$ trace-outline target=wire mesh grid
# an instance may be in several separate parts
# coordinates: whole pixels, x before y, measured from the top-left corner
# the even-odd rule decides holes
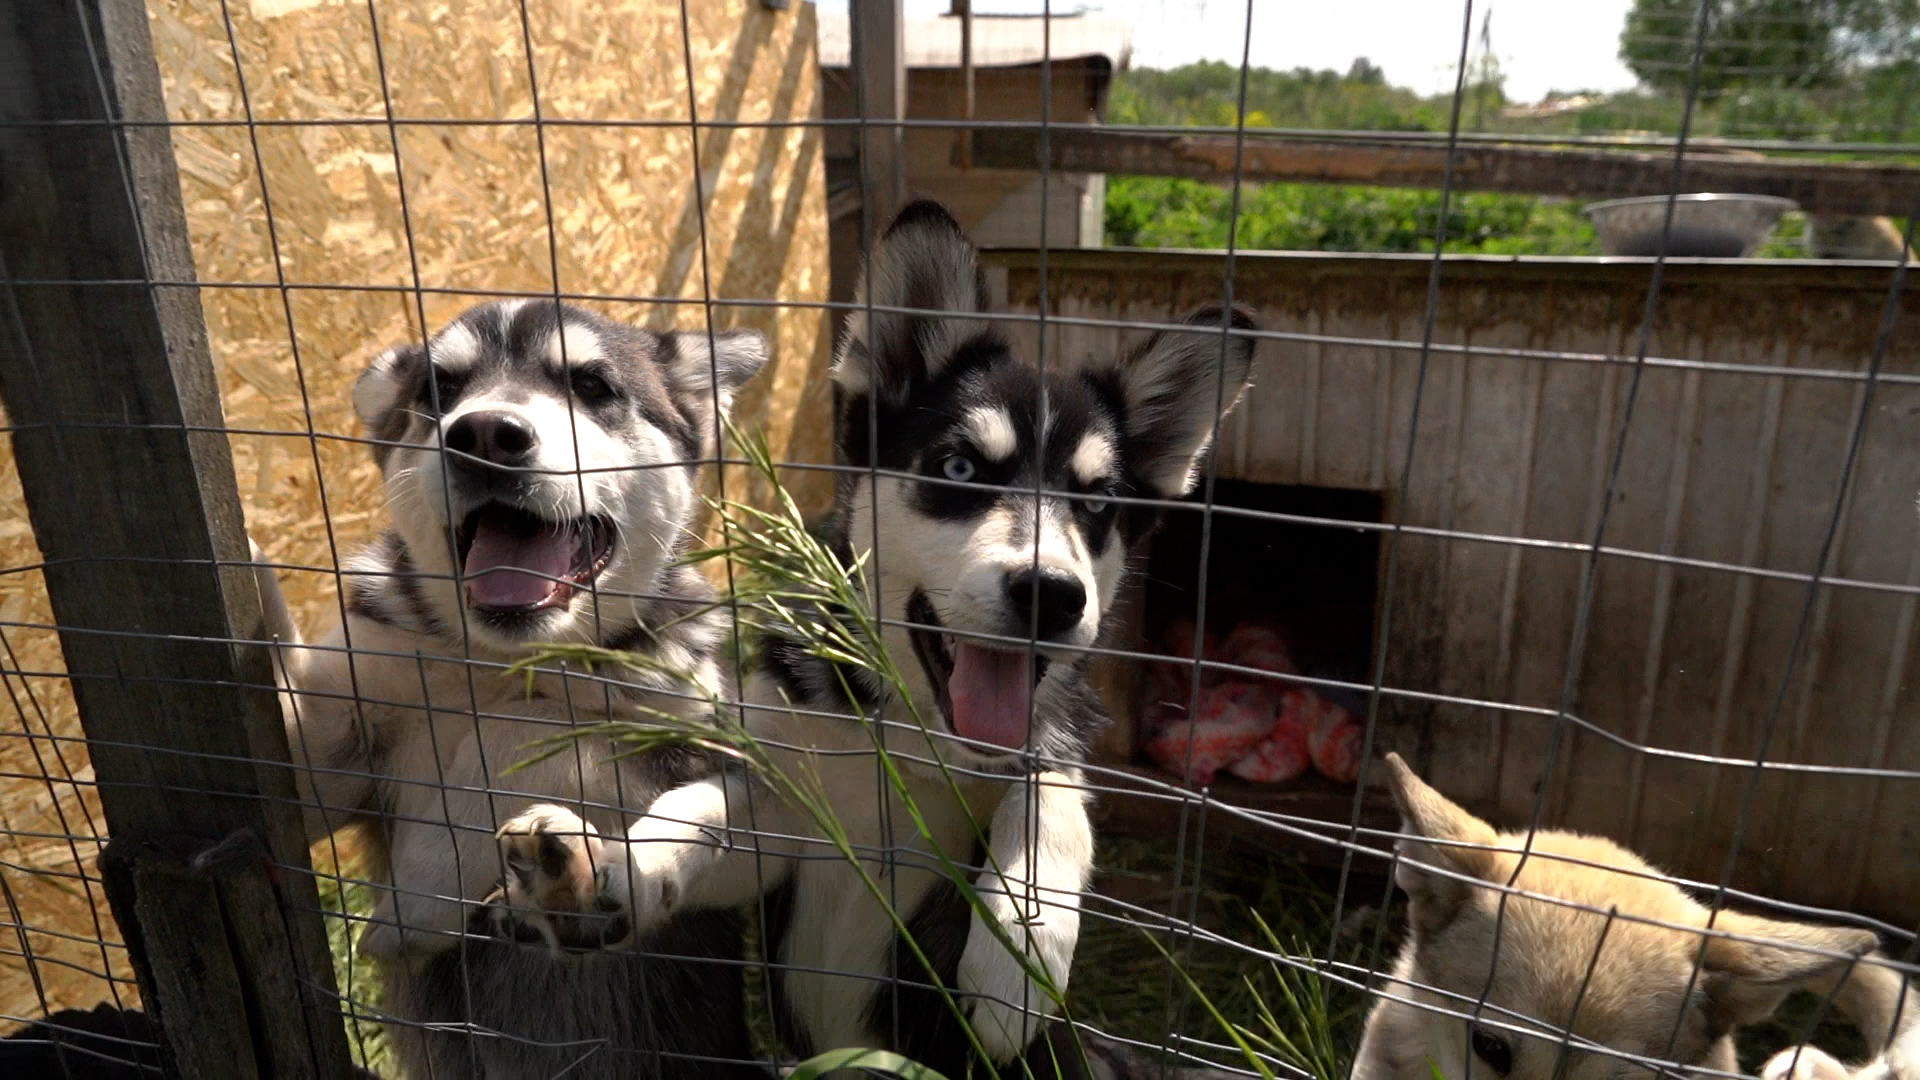
[[[736,572],[740,505],[844,515],[850,544],[866,548],[873,624],[898,640],[928,624],[894,592],[931,542],[880,491],[976,490],[984,481],[883,465],[885,409],[832,413],[825,375],[837,332],[942,310],[831,291],[829,239],[864,255],[905,192],[874,160],[953,153],[980,157],[996,137],[1028,137],[1033,249],[980,256],[993,310],[967,313],[1044,374],[1115,356],[1207,303],[1253,310],[1259,324],[1211,323],[1210,413],[1221,422],[1190,493],[1059,490],[1042,470],[1007,483],[1038,521],[1075,504],[1159,517],[1129,558],[1129,585],[1094,584],[1109,630],[1095,645],[1048,641],[1037,592],[1024,635],[948,628],[947,658],[971,640],[1089,659],[1113,723],[1084,760],[1024,746],[1024,770],[1065,776],[1099,805],[1101,877],[1011,921],[1009,946],[1046,932],[1047,912],[1079,909],[1066,1007],[1012,978],[1004,1004],[1065,1015],[1109,1069],[1166,1057],[1235,1074],[1393,1072],[1384,1064],[1461,1076],[1606,1067],[1725,1073],[1693,1010],[1670,1007],[1635,1027],[1618,1015],[1622,993],[1701,998],[1714,1037],[1759,1020],[1778,996],[1722,1016],[1723,982],[1882,969],[1880,1011],[1854,1016],[1869,1048],[1901,1022],[1905,973],[1914,970],[1916,776],[1907,667],[1919,572],[1912,422],[1920,373],[1904,329],[1911,227],[1883,264],[1711,264],[1673,259],[1686,204],[1663,199],[1660,254],[1646,261],[1497,263],[1449,257],[1458,201],[1487,182],[1465,154],[1533,147],[1639,151],[1679,196],[1700,159],[1768,153],[1785,180],[1866,184],[1829,206],[1907,215],[1905,97],[1863,89],[1910,73],[1909,14],[1898,5],[1644,2],[1622,54],[1643,80],[1617,114],[1661,131],[1515,130],[1481,108],[1490,52],[1485,13],[1468,2],[1449,58],[1455,78],[1436,131],[1331,130],[1256,123],[1249,104],[1254,36],[1277,16],[1248,3],[1231,88],[1231,124],[1106,124],[1105,136],[1221,141],[1218,253],[1065,250],[1053,195],[1090,115],[1056,116],[1084,87],[1059,80],[1054,33],[1068,18],[1035,19],[1021,118],[886,113],[858,68],[877,26],[848,26],[849,75],[828,70],[810,7],[634,2],[614,12],[521,0],[454,7],[156,2],[147,9],[166,116],[117,115],[105,127],[166,129],[178,162],[196,275],[60,281],[9,273],[11,365],[39,364],[20,296],[55,287],[194,288],[206,313],[225,419],[172,430],[226,438],[248,526],[308,636],[403,593],[467,583],[458,559],[442,574],[393,560],[378,531],[436,508],[406,503],[381,465],[419,449],[405,436],[361,429],[348,385],[392,346],[424,342],[477,301],[585,305],[618,322],[686,334],[712,401],[724,397],[723,335],[746,326],[766,335],[769,369],[739,388],[733,421],[765,435],[767,470],[720,428],[722,407],[683,426],[705,443],[718,632],[674,637],[698,593],[670,574],[620,587],[586,576],[593,621],[608,600],[661,616],[646,640],[687,646],[686,660],[722,669],[752,650],[765,627]],[[716,946],[717,983],[677,983],[648,951],[579,949],[553,958],[549,939],[495,916],[515,872],[493,844],[531,796],[629,823],[668,774],[612,766],[565,742],[571,783],[531,792],[540,736],[632,714],[635,677],[548,656],[533,708],[491,688],[527,675],[462,626],[312,643],[299,651],[347,657],[348,686],[299,685],[287,699],[292,762],[309,797],[375,778],[302,751],[301,710],[410,714],[430,735],[410,771],[379,777],[386,801],[330,803],[323,793],[312,868],[333,953],[334,985],[307,980],[309,1007],[345,1015],[355,1060],[390,1073],[395,1036],[466,1046],[468,1067],[512,1043],[527,1075],[719,1070],[723,1058],[772,1067],[846,1026],[908,1033],[902,995],[847,1005],[817,975],[898,984],[902,976],[833,952],[784,956],[757,865],[747,951]],[[107,834],[101,791],[151,781],[94,757],[191,753],[83,735],[43,574],[23,513],[5,533],[4,677],[16,724],[1,753],[8,1019],[140,1001],[132,965],[95,868]],[[1245,250],[1256,178],[1284,179],[1265,151],[1291,143],[1434,150],[1419,256],[1336,261]],[[901,883],[1000,870],[918,835],[887,771],[864,765],[878,790],[829,800],[874,824],[879,844],[736,827],[724,844],[797,860],[878,867],[867,887],[904,921],[917,915]],[[347,943],[366,928],[447,907],[438,935],[510,950],[552,967],[525,987],[488,986],[465,967],[481,945],[424,946],[454,958],[459,1001],[385,1000],[378,969]],[[722,1055],[646,1031],[638,1042],[593,1028],[627,1008],[605,996],[689,994],[688,986],[751,987],[752,1039]],[[1230,773],[1278,741],[1279,723],[1318,709],[1359,773],[1262,787]],[[587,506],[635,465],[588,466],[587,388],[560,394],[572,460],[558,471]],[[398,835],[444,835],[457,894],[407,891],[387,864]],[[934,767],[947,782],[1008,786],[951,732],[904,750],[879,739],[909,771]],[[83,1059],[136,1056],[155,1034],[124,1020],[82,1043],[73,1015],[29,1033]],[[1263,608],[1263,594],[1343,570],[1336,604],[1360,633]],[[743,716],[739,669],[699,689],[649,687],[666,708]],[[1419,784],[1385,775],[1396,749],[1451,798],[1517,828],[1497,836]],[[1829,980],[1775,1046],[1800,1042],[1861,980]],[[1571,943],[1552,985],[1525,985],[1504,956]],[[1548,825],[1608,834],[1683,874],[1568,841]],[[1807,150],[1873,160],[1882,172],[1793,174]],[[1679,984],[1621,968],[1623,948],[1681,957]],[[1206,726],[1250,692],[1267,710],[1251,735]],[[123,33],[104,5],[47,5],[46,17]],[[579,1015],[501,1018],[533,986]],[[1059,814],[1042,783],[1016,783],[1030,830]],[[8,110],[15,132],[102,123]],[[428,377],[418,408],[438,418],[461,387]],[[1859,965],[1862,939],[1797,926],[1856,926],[1877,936],[1883,955]],[[470,457],[434,422],[425,444],[439,461]],[[7,434],[129,426],[71,416]],[[1236,393],[1228,357],[1248,342],[1252,389]],[[194,671],[119,671],[136,682],[202,682]],[[832,709],[793,703],[794,722],[845,723]],[[883,710],[874,730],[924,728]]]

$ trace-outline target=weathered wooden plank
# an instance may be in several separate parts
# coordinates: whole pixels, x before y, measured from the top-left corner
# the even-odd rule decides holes
[[[1920,204],[1920,168],[1875,163],[1761,159],[1697,152],[1686,155],[1677,189],[1790,197],[1810,212],[1907,216]],[[1453,189],[1602,199],[1666,194],[1674,189],[1673,153],[1469,144],[1453,149]],[[1449,150],[1443,145],[1391,145],[1358,141],[1316,142],[1249,132],[1240,153],[1238,173],[1243,180],[1440,188],[1447,173]],[[1168,176],[1227,181],[1235,175],[1236,137],[1218,134],[1178,135],[1133,132],[1085,126],[1052,125],[1047,135],[1051,168],[1065,172]],[[1000,128],[974,132],[973,163],[983,168],[1039,169],[1041,140],[1036,130]]]
[[[142,281],[191,282],[194,274],[168,128],[146,18],[140,0],[80,0],[72,5],[15,5],[0,22],[0,67],[9,72],[0,101],[7,179],[0,201],[0,251],[8,283],[10,324],[0,336],[0,392],[14,426],[13,446],[110,832],[127,869],[107,877],[140,976],[145,1006],[157,1019],[182,1075],[240,1075],[343,1077],[349,1065],[272,675],[262,622],[197,290]],[[253,888],[214,887],[191,863],[200,852],[235,838],[255,854],[227,873],[255,878]],[[154,877],[171,860],[193,887]]]
[[[1450,527],[1483,534],[1516,534],[1524,520],[1526,473],[1515,464],[1531,461],[1533,387],[1526,375],[1539,364],[1512,357],[1480,354],[1467,356],[1452,447],[1455,488],[1448,512]],[[1507,616],[1508,584],[1513,549],[1477,541],[1453,541],[1444,554],[1443,642],[1440,649],[1439,690],[1479,699],[1498,699],[1506,694],[1501,627]],[[1445,706],[1435,711],[1435,741],[1448,743],[1448,753],[1436,756],[1427,779],[1469,805],[1487,805],[1498,796],[1498,773],[1487,764],[1497,759],[1504,725],[1498,710]],[[1534,334],[1487,290],[1472,290],[1469,345],[1480,347],[1527,347]]]
[[[1817,669],[1807,669],[1819,689],[1797,705],[1790,759],[1813,764],[1883,767],[1892,725],[1902,721],[1890,714],[1900,683],[1909,680],[1907,636],[1900,623],[1913,598],[1832,585],[1823,591],[1826,611]],[[1915,570],[1914,490],[1920,489],[1920,459],[1915,458],[1910,416],[1919,396],[1909,387],[1880,384],[1866,416],[1867,432],[1850,483],[1842,538],[1828,572],[1846,578],[1898,581],[1912,580]],[[1807,775],[1791,785],[1773,841],[1785,880],[1797,892],[1846,903],[1852,890],[1852,867],[1872,833],[1865,827],[1831,838],[1804,825],[1809,816],[1866,823],[1875,808],[1875,786],[1860,779]],[[1814,499],[1838,497],[1839,470],[1808,494]],[[1892,786],[1910,800],[1920,788],[1913,780],[1895,780]]]
[[[1725,730],[1724,697],[1738,663],[1751,603],[1750,578],[1682,567],[1662,567],[1670,594],[1658,626],[1648,628],[1664,646],[1645,672],[1634,737],[1665,749],[1712,754],[1717,733]],[[1674,449],[1688,460],[1684,502],[1675,525],[1675,554],[1749,565],[1757,561],[1756,529],[1764,512],[1781,380],[1705,378],[1698,389],[1697,419],[1692,436]],[[1622,835],[1658,866],[1682,865],[1689,855],[1703,810],[1701,796],[1712,768],[1695,762],[1642,757],[1637,759],[1629,809],[1634,826]],[[1698,341],[1702,358],[1711,361],[1758,360],[1750,344],[1708,334]],[[1708,313],[1683,301],[1673,315],[1681,324],[1700,325]],[[1788,349],[1783,343],[1769,357],[1784,364]]]
[[[877,236],[906,200],[905,167],[902,120],[906,109],[906,70],[904,64],[904,23],[901,0],[852,0],[849,12],[856,105],[861,117],[870,123],[860,130],[861,194],[871,213],[865,225]]]

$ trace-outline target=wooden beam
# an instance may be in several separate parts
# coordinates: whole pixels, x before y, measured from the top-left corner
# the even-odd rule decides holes
[[[907,93],[902,0],[849,0],[852,75],[857,114],[871,123],[860,132],[860,159],[863,202],[867,209],[868,245],[887,226],[906,200],[905,165],[902,122],[905,117]]]
[[[960,19],[961,33],[960,57],[963,87],[963,118],[972,122],[976,113],[976,74],[972,56],[973,16],[970,0],[952,0],[950,14]],[[957,162],[962,171],[971,169],[971,128],[958,133],[957,141],[958,147]]]
[[[1346,831],[1352,819],[1355,788],[1310,774],[1284,785],[1260,785],[1223,777],[1209,789],[1210,810],[1205,832],[1210,846],[1232,842],[1296,856],[1305,864],[1338,869],[1344,859]],[[1169,793],[1161,786],[1179,781],[1157,770],[1138,766],[1122,766],[1119,775],[1105,771],[1094,778],[1101,788],[1091,813],[1099,832],[1166,842],[1179,821],[1180,794]],[[1362,795],[1360,826],[1376,833],[1359,837],[1356,843],[1380,855],[1355,857],[1355,866],[1376,876],[1384,871],[1393,842],[1377,833],[1395,831],[1400,821],[1385,790],[1370,789]],[[1221,806],[1284,818],[1287,828],[1269,821],[1251,820]],[[1199,805],[1189,802],[1189,829],[1195,828]],[[1384,773],[1378,764],[1370,771],[1376,778]],[[1198,794],[1183,793],[1188,800],[1198,800]]]
[[[159,76],[142,0],[8,4],[0,18],[0,263],[0,385],[23,489],[111,837],[101,871],[171,1072],[181,1076],[330,1078],[349,1076],[350,1062],[295,789],[264,625],[196,286],[145,282],[193,282],[194,269]]]
[[[1920,170],[1910,166],[1758,157],[1701,151],[1686,155],[1678,190],[1783,196],[1810,212],[1859,215],[1910,216],[1920,212]],[[1667,194],[1673,187],[1673,154],[1666,151],[1641,152],[1506,145],[1463,145],[1455,150],[1452,184],[1456,190],[1550,195],[1593,200]],[[1448,152],[1444,145],[1391,145],[1346,141],[1307,141],[1249,133],[1241,153],[1240,174],[1243,180],[1343,184],[1438,189],[1446,175]],[[1146,134],[1081,125],[1055,125],[1049,131],[1050,169],[1064,172],[1183,177],[1220,182],[1234,177],[1235,136]],[[971,163],[977,167],[1030,170],[1040,169],[1039,131],[1003,128],[974,132]]]

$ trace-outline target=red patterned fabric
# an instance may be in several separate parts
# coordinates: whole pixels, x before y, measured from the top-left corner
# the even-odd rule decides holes
[[[1308,730],[1291,711],[1282,710],[1267,738],[1230,767],[1231,774],[1253,782],[1276,783],[1292,780],[1306,773],[1311,765]]]
[[[1187,717],[1187,706],[1193,695],[1195,625],[1188,619],[1171,624],[1162,638],[1164,654],[1183,663],[1154,663],[1149,672],[1143,713],[1149,735],[1145,750],[1158,765],[1195,786],[1207,786],[1222,769],[1251,782],[1275,783],[1293,780],[1312,769],[1338,782],[1353,782],[1359,771],[1362,730],[1350,712],[1306,688],[1240,674],[1202,671],[1197,717]],[[1284,635],[1272,626],[1250,621],[1238,624],[1223,638],[1202,634],[1203,659],[1279,674],[1298,673]]]
[[[1282,674],[1297,673],[1290,651],[1280,633],[1271,627],[1251,622],[1236,626],[1221,646],[1219,659],[1226,663]]]
[[[1359,775],[1363,745],[1363,730],[1345,710],[1334,707],[1334,714],[1309,734],[1309,753],[1315,769],[1327,778],[1344,783],[1353,783]]]
[[[1210,784],[1218,771],[1242,757],[1268,735],[1275,723],[1275,703],[1267,688],[1250,682],[1226,681],[1202,690],[1198,714],[1193,721],[1175,720],[1165,724],[1147,740],[1146,751],[1162,768],[1182,776],[1195,787]]]

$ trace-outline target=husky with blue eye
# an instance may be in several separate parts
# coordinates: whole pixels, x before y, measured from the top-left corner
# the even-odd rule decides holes
[[[1037,1075],[1125,1072],[1115,1043],[1086,1054],[1052,1017],[1057,1002],[1030,974],[1065,989],[1092,867],[1093,837],[1079,762],[1105,714],[1085,679],[1086,648],[1100,642],[1126,572],[1128,548],[1156,524],[1156,511],[1126,498],[1176,499],[1188,492],[1221,417],[1243,393],[1253,352],[1248,313],[1210,306],[1127,354],[1041,370],[1017,358],[991,320],[975,249],[943,207],[920,201],[902,211],[873,253],[861,294],[875,309],[857,311],[832,373],[843,400],[836,433],[844,472],[835,513],[821,532],[847,564],[864,555],[865,581],[912,701],[902,701],[863,670],[837,669],[785,633],[762,642],[760,667],[747,689],[747,723],[785,773],[823,791],[859,861],[841,858],[812,817],[739,774],[710,778],[665,794],[625,836],[603,837],[562,807],[547,808],[537,827],[583,849],[567,868],[599,867],[597,887],[546,883],[549,894],[617,907],[641,927],[686,910],[764,901],[777,1009],[790,1048],[802,1054],[846,1047],[889,1048],[957,1078],[1024,1057]],[[877,763],[876,740],[895,758],[927,836]],[[938,856],[970,869],[981,908],[966,903]],[[911,943],[898,934],[888,905],[906,925]]]
[[[533,808],[562,800],[604,828],[624,827],[658,795],[711,771],[700,755],[675,750],[621,757],[603,740],[581,738],[527,768],[539,746],[579,724],[666,714],[710,720],[710,695],[725,692],[715,658],[725,623],[704,580],[678,560],[697,504],[698,463],[714,456],[717,423],[738,387],[764,364],[767,343],[755,332],[653,334],[550,301],[510,301],[471,308],[425,342],[382,352],[357,381],[352,401],[373,442],[394,524],[343,564],[345,623],[316,644],[301,644],[270,572],[256,573],[283,647],[287,730],[312,840],[352,826],[368,841],[378,900],[357,947],[380,962],[394,1037],[408,1076],[617,1078],[764,1075],[759,1068],[718,1063],[751,1056],[739,975],[740,921],[732,911],[690,912],[632,937],[620,912],[590,908],[528,924],[497,903],[501,883],[565,853],[535,845],[503,862],[494,835]],[[522,680],[502,670],[537,644],[591,644],[642,653],[658,666]],[[601,950],[608,936],[627,940],[625,950]]]

